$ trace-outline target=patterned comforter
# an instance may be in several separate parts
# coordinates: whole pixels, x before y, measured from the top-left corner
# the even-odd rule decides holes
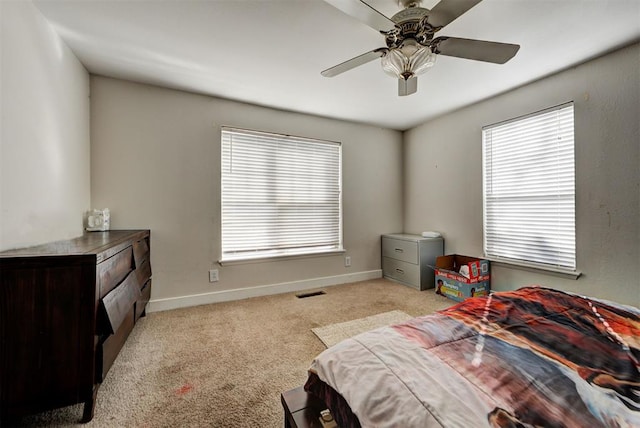
[[[640,311],[636,308],[539,287],[527,287],[513,292],[499,292],[483,298],[473,298],[432,315],[415,318],[405,323],[378,329],[348,339],[324,351],[312,363],[306,389],[326,400],[330,407],[346,401],[348,409],[331,408],[340,427],[530,427],[640,427]],[[338,397],[330,400],[329,391]]]

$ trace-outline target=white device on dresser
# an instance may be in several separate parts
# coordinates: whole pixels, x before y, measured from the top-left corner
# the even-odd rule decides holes
[[[384,277],[420,290],[435,288],[435,272],[431,266],[435,266],[436,257],[444,255],[444,242],[442,236],[432,237],[425,237],[420,235],[404,234],[387,234],[382,236],[382,268]]]
[[[85,230],[90,231],[108,231],[110,228],[110,210],[107,208],[101,210],[99,209],[95,209],[85,212],[84,217],[84,222]]]

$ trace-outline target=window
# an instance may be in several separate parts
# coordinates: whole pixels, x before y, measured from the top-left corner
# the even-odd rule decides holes
[[[574,125],[573,102],[523,117],[483,128],[484,241],[485,257],[500,261],[564,272],[576,270],[575,231],[575,176],[574,153]]]
[[[242,260],[269,257],[322,253],[342,250],[341,161],[341,143],[332,142],[223,127],[222,132],[222,172],[221,177],[222,193],[222,261]]]

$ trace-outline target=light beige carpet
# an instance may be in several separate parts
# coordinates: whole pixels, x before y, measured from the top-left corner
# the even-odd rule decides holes
[[[362,318],[340,323],[331,324],[326,326],[313,328],[312,332],[324,343],[327,348],[355,335],[381,327],[399,323],[409,320],[413,317],[402,311],[395,310]]]
[[[85,428],[102,427],[152,428],[159,427],[257,427],[274,428],[283,426],[283,413],[280,398],[281,392],[302,385],[307,377],[307,370],[314,357],[326,348],[310,330],[331,323],[339,323],[390,311],[399,310],[413,316],[423,315],[453,305],[454,301],[435,294],[433,290],[420,291],[382,279],[323,288],[327,294],[301,299],[293,293],[152,313],[137,324],[98,392],[95,417]],[[10,426],[81,427],[82,404],[22,418]]]

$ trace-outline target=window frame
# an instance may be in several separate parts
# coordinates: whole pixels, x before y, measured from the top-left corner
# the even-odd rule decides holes
[[[339,142],[272,132],[254,130],[232,126],[220,126],[220,136],[221,140],[220,149],[221,158],[220,163],[220,256],[218,263],[222,265],[252,263],[267,261],[273,259],[304,258],[326,256],[344,253],[343,214],[342,147],[343,143]],[[303,251],[302,246],[292,250],[268,250],[258,251],[252,254],[248,251],[242,255],[233,255],[233,252],[225,251],[224,211],[225,207],[225,158],[225,132],[230,133],[236,132],[245,135],[254,135],[258,140],[262,137],[268,140],[282,139],[283,143],[305,143],[325,145],[337,148],[337,165],[334,165],[338,174],[337,181],[337,213],[331,216],[335,221],[337,217],[337,227],[327,229],[337,233],[337,244],[330,248],[319,249],[318,246]]]
[[[558,276],[576,279],[580,277],[581,273],[577,268],[577,230],[576,175],[575,110],[574,102],[570,101],[559,105],[482,127],[482,186],[483,196],[482,200],[483,206],[483,253],[486,258],[499,265],[519,268],[536,272],[543,272]],[[524,258],[522,254],[518,254],[518,258],[505,256],[505,252],[493,252],[488,249],[488,234],[493,233],[493,230],[489,230],[487,214],[488,195],[487,184],[487,157],[487,131],[514,124],[514,122],[524,122],[562,109],[571,108],[572,127],[571,156],[573,170],[571,173],[573,177],[572,187],[573,233],[573,267],[565,266],[558,264],[539,262]],[[534,192],[529,192],[525,198],[532,198]],[[552,192],[547,192],[546,197],[553,194]]]

